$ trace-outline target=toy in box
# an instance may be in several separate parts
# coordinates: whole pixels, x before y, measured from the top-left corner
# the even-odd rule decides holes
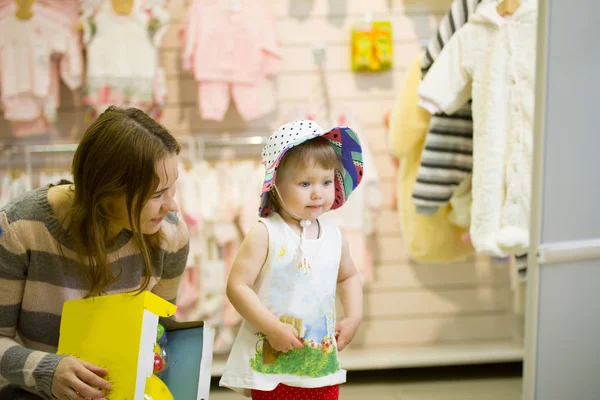
[[[106,400],[208,400],[214,336],[214,330],[201,321],[180,323],[165,318],[159,326],[159,317],[168,318],[176,312],[176,306],[146,290],[140,294],[117,294],[64,302],[57,354],[68,354],[102,367],[108,370],[108,379],[112,387],[111,392],[106,396]],[[162,365],[157,361],[156,350],[162,359]]]

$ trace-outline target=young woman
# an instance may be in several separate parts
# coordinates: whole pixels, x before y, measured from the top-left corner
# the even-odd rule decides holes
[[[98,295],[149,290],[169,301],[175,301],[180,278],[185,268],[188,251],[188,232],[184,221],[175,214],[177,206],[174,200],[180,145],[166,129],[138,109],[109,107],[87,130],[75,153],[72,168],[74,183],[63,181],[34,190],[13,201],[0,210],[0,227],[4,234],[0,238],[0,398],[48,398],[53,396],[60,400],[103,397],[111,388],[105,377],[111,372],[73,357],[56,355],[63,301]]]

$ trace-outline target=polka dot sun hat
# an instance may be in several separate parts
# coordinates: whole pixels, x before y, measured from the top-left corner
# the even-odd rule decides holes
[[[259,209],[259,217],[269,217],[272,211],[272,205],[270,192],[273,188],[276,178],[277,169],[285,153],[290,149],[316,137],[322,136],[328,139],[340,158],[342,166],[342,171],[336,170],[335,185],[335,200],[331,209],[336,209],[342,206],[353,191],[361,182],[363,175],[362,149],[357,135],[351,128],[342,126],[333,128],[329,131],[325,131],[313,121],[307,120],[298,120],[284,125],[277,129],[269,138],[262,152],[262,156],[265,167],[265,177],[262,189],[261,200],[261,205]]]

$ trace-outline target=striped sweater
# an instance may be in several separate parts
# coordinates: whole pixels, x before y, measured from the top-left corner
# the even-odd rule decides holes
[[[472,147],[473,125],[470,102],[453,115],[437,114],[432,116],[429,130],[427,134],[420,167],[417,173],[417,180],[413,189],[413,200],[418,213],[425,215],[434,215],[439,208],[447,204],[458,186],[464,179],[470,176],[472,169]],[[441,21],[434,39],[428,45],[421,66],[424,77],[454,33],[464,25],[482,0],[454,0],[448,12]]]
[[[56,356],[63,303],[67,300],[83,298],[87,294],[85,278],[76,272],[79,266],[70,240],[64,236],[64,228],[56,218],[47,197],[49,185],[30,192],[6,205],[0,212],[0,227],[4,231],[0,239],[0,392],[10,384],[18,386],[45,398],[51,398],[51,383],[54,371],[62,356]],[[162,229],[167,239],[153,267],[156,278],[152,278],[149,289],[159,296],[170,301],[175,301],[180,279],[184,271],[189,250],[187,225],[174,214],[169,214],[162,223]],[[123,230],[107,256],[114,274],[120,274],[120,279],[106,290],[107,294],[119,293],[136,290],[144,278],[143,264],[140,252],[133,243],[131,231]],[[66,263],[61,254],[61,247],[63,255],[74,262]]]

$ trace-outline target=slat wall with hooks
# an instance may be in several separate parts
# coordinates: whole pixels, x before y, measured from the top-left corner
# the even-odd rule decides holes
[[[374,281],[365,286],[365,321],[353,345],[341,354],[347,368],[385,368],[398,366],[439,365],[468,362],[511,361],[520,358],[520,344],[516,340],[508,267],[481,260],[454,265],[412,265],[402,243],[397,214],[392,205],[395,178],[387,146],[387,135],[383,124],[384,112],[392,107],[397,93],[401,90],[408,65],[420,51],[424,42],[431,39],[439,21],[450,5],[448,0],[271,0],[285,65],[276,82],[276,100],[279,111],[257,121],[245,124],[234,109],[230,109],[224,121],[220,123],[204,121],[199,117],[196,102],[196,85],[191,75],[182,70],[178,29],[188,4],[187,0],[170,0],[169,5],[172,23],[163,43],[161,60],[166,72],[168,99],[162,122],[176,135],[182,137],[195,133],[227,132],[232,135],[261,131],[267,136],[287,111],[308,99],[316,71],[312,50],[314,43],[325,43],[327,51],[324,68],[332,104],[346,106],[357,114],[375,156],[384,192],[383,210],[377,223],[377,262]],[[393,25],[394,51],[394,69],[386,72],[357,74],[350,71],[350,28],[368,12],[376,19],[390,19]],[[58,127],[62,137],[76,138],[86,127],[82,109],[64,89]],[[0,121],[0,136],[7,136],[6,126]],[[223,366],[216,360],[214,374]]]

